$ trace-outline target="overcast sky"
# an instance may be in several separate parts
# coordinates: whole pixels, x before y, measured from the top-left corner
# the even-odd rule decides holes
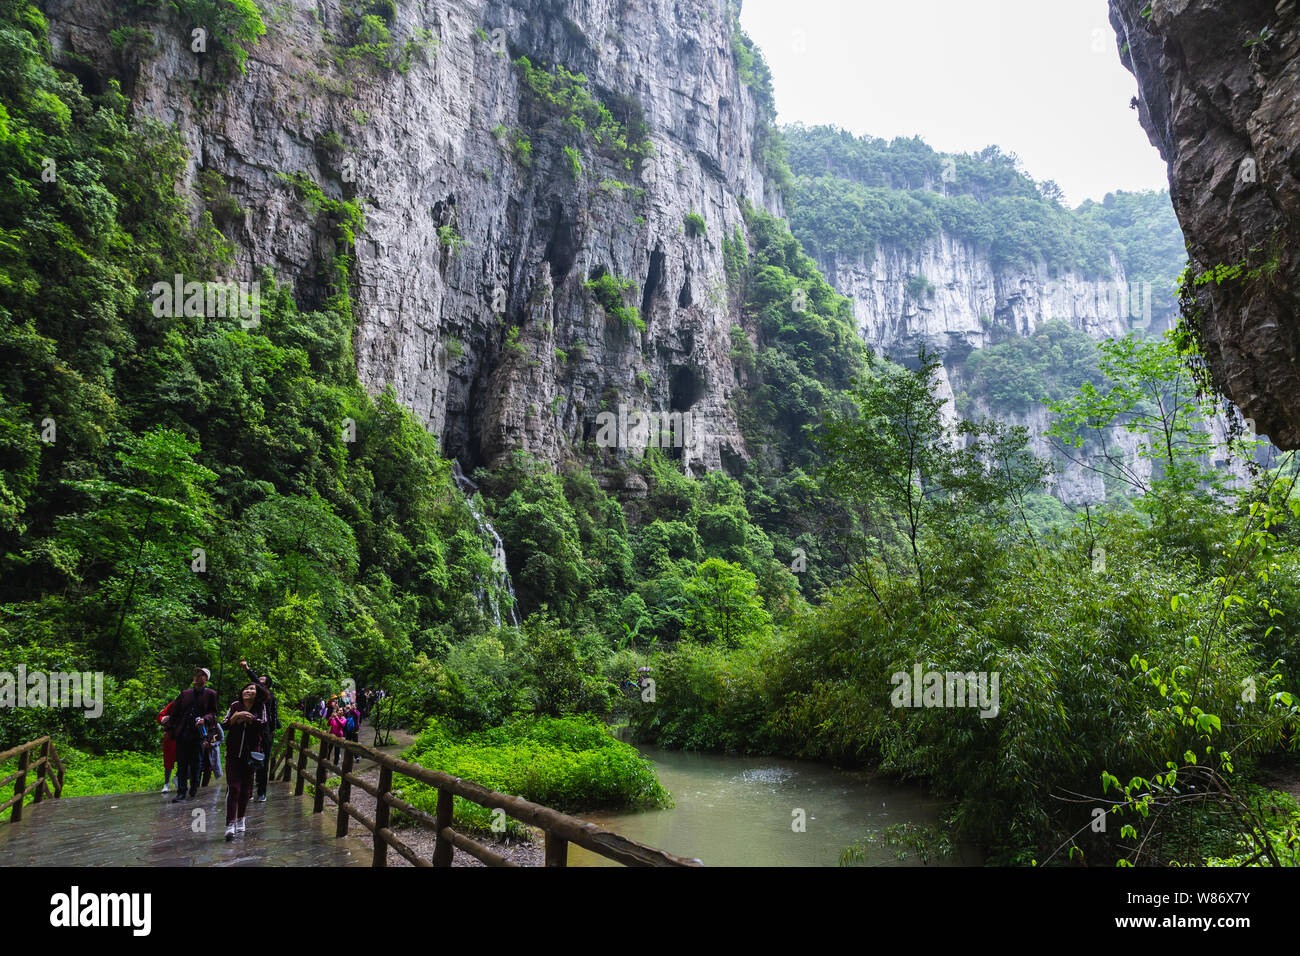
[[[1165,167],[1128,104],[1137,91],[1135,79],[1121,66],[1104,0],[744,0],[741,19],[745,30],[759,44],[773,72],[779,123],[834,124],[856,133],[887,137],[918,135],[940,151],[973,152],[993,143],[1020,157],[1027,172],[1037,180],[1055,179],[1072,205],[1116,189],[1136,190],[1168,187]]]

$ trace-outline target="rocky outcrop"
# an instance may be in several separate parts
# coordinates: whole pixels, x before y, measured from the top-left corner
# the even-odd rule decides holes
[[[1059,320],[1098,339],[1120,337],[1138,329],[1157,335],[1167,326],[1167,310],[1151,310],[1149,297],[1130,287],[1122,265],[1112,256],[1110,276],[1091,278],[1069,273],[1051,279],[1045,266],[997,269],[979,250],[945,233],[913,253],[882,244],[868,261],[840,259],[820,264],[837,291],[851,299],[863,339],[879,352],[901,362],[913,361],[922,346],[943,359],[937,393],[948,401],[943,414],[951,431],[958,417],[955,391],[970,387],[964,360],[970,353],[1013,335],[1030,335],[1044,322]],[[1055,463],[1051,492],[1066,504],[1097,503],[1106,499],[1106,487],[1099,473],[1057,454],[1047,433],[1051,423],[1046,408],[1038,405],[1023,414],[978,403],[966,413],[974,418],[989,417],[1027,428],[1033,452]],[[1112,440],[1135,459],[1135,467],[1142,470],[1129,434],[1116,428]]]
[[[1121,59],[1139,80],[1138,117],[1169,166],[1172,197],[1197,274],[1212,272],[1217,276],[1198,285],[1188,313],[1215,382],[1279,448],[1300,448],[1300,205],[1300,14],[1295,0],[1110,0],[1110,17],[1119,39]]]
[[[851,298],[861,334],[869,345],[896,358],[914,356],[922,345],[933,351],[963,353],[986,346],[996,335],[1032,333],[1043,321],[1060,320],[1097,338],[1122,336],[1145,323],[1139,295],[1130,300],[1124,268],[1112,257],[1112,275],[1093,280],[1070,273],[1050,279],[1045,266],[999,270],[968,244],[945,234],[913,253],[882,245],[869,260],[824,262],[819,264],[838,292]]]
[[[742,224],[741,199],[779,211],[752,155],[757,109],[735,66],[724,0],[398,0],[391,24],[392,52],[376,56],[348,43],[352,3],[301,0],[265,5],[267,33],[249,56],[246,75],[223,73],[211,55],[191,52],[190,25],[177,16],[143,23],[151,41],[123,45],[110,35],[125,24],[119,5],[108,0],[46,0],[56,57],[92,87],[118,77],[137,112],[179,128],[191,151],[190,186],[215,173],[241,212],[224,226],[237,251],[232,278],[251,279],[267,265],[309,305],[323,300],[332,238],[284,175],[304,174],[332,198],[362,202],[367,217],[353,269],[356,360],[361,381],[375,392],[390,384],[465,465],[491,463],[519,447],[551,461],[589,452],[597,413],[621,403],[650,410],[692,412],[696,443],[682,454],[696,471],[747,457],[729,397],[736,386],[729,330],[740,318],[728,312],[721,238]],[[530,97],[514,59],[585,74],[590,96],[604,104],[632,139],[643,124],[654,154],[634,162]],[[630,282],[622,318],[606,311],[584,283],[604,273]],[[694,211],[705,220],[704,235],[688,235],[683,220]],[[394,65],[405,45],[413,52],[404,70]]]
[[[942,358],[936,392],[945,400],[944,419],[953,435],[958,418],[956,394],[974,387],[965,359],[970,353],[1015,335],[1030,335],[1043,323],[1057,319],[1098,340],[1121,337],[1135,331],[1158,336],[1172,324],[1177,312],[1152,301],[1149,289],[1128,281],[1121,263],[1112,255],[1110,275],[1095,279],[1068,272],[1052,279],[1044,265],[996,269],[986,255],[946,233],[914,252],[882,244],[872,257],[819,263],[836,290],[851,299],[863,339],[879,352],[897,361],[912,362],[922,346]],[[1103,476],[1082,461],[1061,454],[1048,435],[1051,419],[1046,407],[1038,404],[1024,411],[992,406],[979,398],[963,413],[972,418],[991,418],[1026,429],[1033,453],[1054,463],[1050,492],[1069,505],[1105,502],[1108,492]],[[1108,429],[1105,440],[1111,450],[1125,457],[1136,480],[1144,484],[1151,479],[1151,464],[1139,454],[1139,437],[1121,428]],[[1245,462],[1233,458],[1221,464],[1230,482],[1240,485],[1250,478]],[[1221,415],[1205,425],[1219,445],[1227,443],[1227,421]]]

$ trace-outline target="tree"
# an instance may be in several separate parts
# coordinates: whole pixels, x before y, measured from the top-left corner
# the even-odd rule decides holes
[[[830,419],[821,437],[829,462],[826,473],[830,490],[855,506],[867,547],[878,541],[878,555],[887,569],[897,570],[901,561],[910,562],[922,594],[927,586],[921,554],[922,538],[938,515],[938,507],[943,491],[942,479],[950,465],[953,452],[951,440],[945,432],[941,412],[946,400],[938,397],[935,382],[942,363],[923,349],[918,356],[919,367],[914,370],[873,358],[867,375],[850,390],[856,405],[855,414]]]
[[[276,679],[276,695],[287,701],[297,701],[306,695],[313,677],[329,662],[317,638],[320,601],[314,594],[305,598],[293,593],[286,593],[281,603],[263,616],[250,617],[242,623],[239,633],[240,656],[263,666]]]
[[[544,611],[530,616],[525,623],[526,648],[524,669],[532,689],[535,713],[546,717],[579,712],[608,713],[610,705],[609,686],[600,674],[600,668],[590,652],[571,630],[560,627],[555,619]]]
[[[686,593],[690,604],[685,635],[701,643],[716,642],[726,646],[735,646],[745,638],[768,633],[771,626],[771,618],[758,594],[757,582],[753,574],[740,566],[711,557],[697,566],[693,575],[686,583]]]
[[[1048,404],[1054,416],[1049,434],[1063,455],[1108,479],[1126,484],[1142,495],[1138,507],[1155,517],[1168,529],[1177,516],[1181,501],[1190,495],[1206,495],[1223,490],[1224,480],[1210,464],[1217,446],[1206,423],[1214,419],[1218,411],[1210,397],[1198,394],[1197,385],[1171,333],[1158,340],[1144,340],[1132,335],[1100,344],[1099,368],[1106,381],[1100,386],[1085,381],[1076,397]],[[1116,429],[1137,436],[1138,440],[1131,453],[1115,440]]]
[[[187,621],[195,615],[204,591],[202,576],[206,563],[197,550],[211,529],[212,506],[206,487],[215,480],[215,474],[193,460],[200,447],[171,429],[155,428],[138,438],[127,437],[117,457],[125,473],[119,482],[105,479],[69,480],[65,484],[91,499],[90,510],[63,518],[59,523],[61,541],[81,556],[82,581],[93,586],[101,608],[112,613],[97,623],[105,640],[104,662],[124,672],[118,652],[131,613],[143,599],[157,598],[162,604],[147,603],[140,609],[142,616]],[[140,626],[137,636],[147,646],[158,629]],[[138,660],[141,652],[134,647],[129,659]]]
[[[1025,496],[1040,486],[1048,468],[1028,450],[1027,432],[987,422],[948,423],[943,412],[947,400],[938,396],[937,379],[942,363],[923,349],[915,369],[873,359],[870,372],[851,391],[857,408],[849,415],[832,417],[820,436],[830,462],[824,471],[828,489],[844,503],[853,520],[843,531],[858,568],[854,576],[880,600],[873,578],[872,559],[889,574],[911,573],[924,600],[928,589],[926,547],[959,540],[976,525],[999,528],[1013,510],[1029,528],[1024,512]]]

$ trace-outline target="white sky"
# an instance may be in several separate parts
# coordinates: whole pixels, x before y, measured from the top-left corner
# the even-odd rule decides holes
[[[1120,63],[1105,0],[744,0],[741,18],[744,29],[761,48],[773,72],[779,123],[833,124],[855,133],[884,137],[919,135],[940,152],[973,152],[993,143],[1019,156],[1026,171],[1037,180],[1056,179],[1072,206],[1088,198],[1100,200],[1107,191],[1167,188],[1166,168],[1129,105],[1137,84]]]

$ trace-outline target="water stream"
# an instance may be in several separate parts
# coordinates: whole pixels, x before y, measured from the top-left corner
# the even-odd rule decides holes
[[[943,802],[911,786],[895,783],[866,772],[840,770],[818,763],[780,758],[725,756],[642,747],[641,751],[654,764],[660,781],[675,796],[675,808],[639,812],[583,813],[579,816],[642,843],[715,866],[837,866],[842,848],[896,823],[936,824]],[[920,865],[915,855],[900,863],[893,848],[868,844],[864,866]],[[568,857],[570,866],[617,865],[571,844]],[[929,865],[977,864],[979,860],[969,849],[957,847],[949,858],[931,859]],[[803,810],[807,819],[804,833],[793,830],[794,810]]]
[[[502,591],[509,596],[508,615],[510,625],[519,627],[516,609],[517,602],[512,582],[505,560],[502,540],[489,520],[481,512],[475,499],[477,485],[464,474],[457,459],[452,459],[452,475],[458,487],[464,494],[481,536],[492,543],[494,587],[479,587],[477,594],[480,607],[489,606],[496,627],[500,627],[502,623],[499,595]]]

